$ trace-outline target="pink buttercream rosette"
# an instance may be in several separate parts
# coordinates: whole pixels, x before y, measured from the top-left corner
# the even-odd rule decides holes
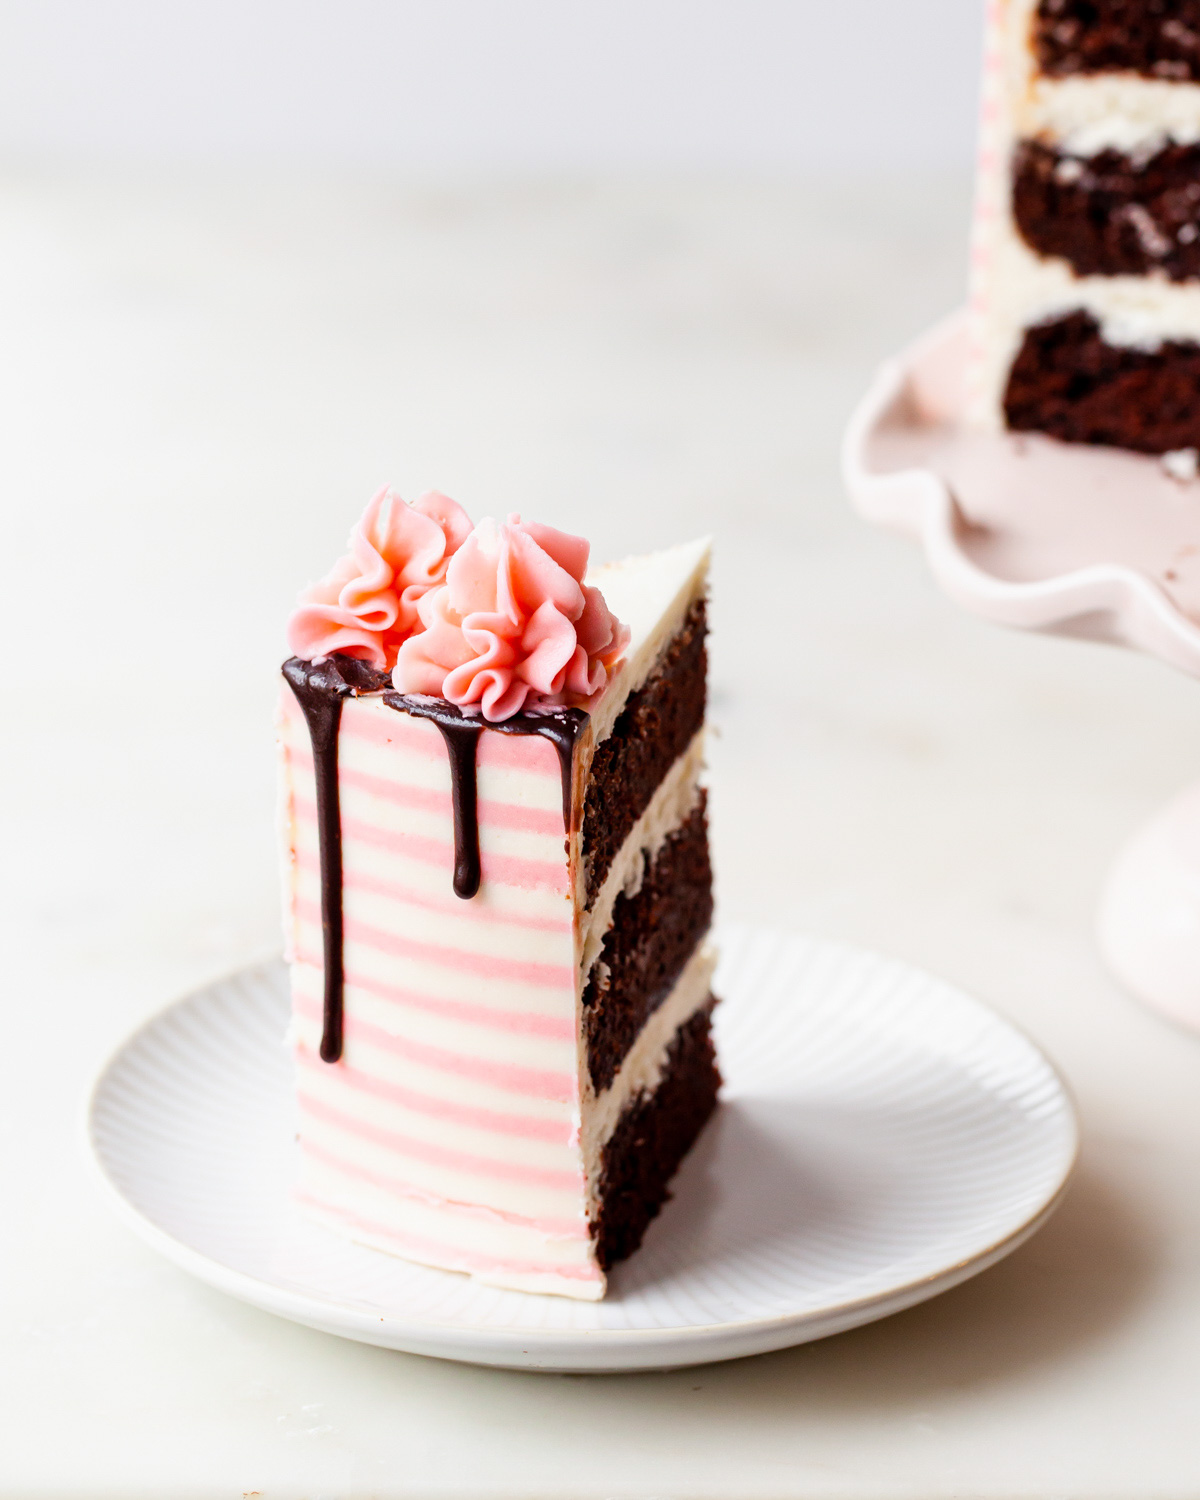
[[[371,500],[348,541],[350,551],[323,580],[306,590],[287,624],[287,644],[294,655],[308,661],[337,652],[368,660],[381,671],[392,668],[401,643],[415,630],[423,629],[417,612],[421,599],[445,580],[448,562],[471,532],[471,521],[457,502],[431,491],[409,505],[384,487]]]
[[[501,723],[526,707],[584,703],[598,693],[629,644],[630,632],[609,611],[599,590],[583,583],[590,549],[586,541],[512,514],[504,525],[486,519],[460,544],[448,563],[444,584],[425,593],[416,606],[422,627],[400,645],[392,680],[399,692],[440,697]]]

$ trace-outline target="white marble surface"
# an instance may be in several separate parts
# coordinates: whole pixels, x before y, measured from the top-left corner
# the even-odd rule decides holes
[[[838,429],[874,361],[959,299],[965,183],[645,182],[404,190],[378,181],[120,180],[8,171],[0,184],[0,475],[9,685],[4,730],[6,992],[0,1078],[5,1213],[0,1220],[0,1493],[9,1496],[211,1496],[583,1500],[1184,1496],[1200,1492],[1200,1045],[1125,1001],[1099,967],[1089,929],[1106,863],[1139,821],[1193,776],[1200,756],[1197,685],[1132,654],[998,631],[953,611],[925,576],[917,551],[854,520],[835,478]],[[208,1291],[145,1250],[108,1216],[81,1163],[78,1116],[89,1075],[126,1029],[170,997],[274,944],[270,716],[281,619],[297,584],[324,567],[372,486],[387,477],[409,492],[437,483],[475,510],[516,508],[591,532],[601,555],[716,531],[714,832],[724,913],[848,938],[896,953],[966,985],[1024,1025],[1064,1066],[1081,1104],[1086,1142],[1080,1179],[1055,1221],[1009,1261],[929,1305],[816,1346],[720,1367],[641,1377],[538,1377],[479,1370],[361,1347],[286,1324]]]

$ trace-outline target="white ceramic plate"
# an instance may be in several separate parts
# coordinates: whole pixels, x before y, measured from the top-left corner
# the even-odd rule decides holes
[[[108,1195],[126,1222],[150,1244],[206,1282],[258,1306],[316,1328],[383,1346],[484,1364],[552,1370],[615,1371],[702,1363],[786,1347],[882,1317],[961,1282],[1014,1249],[1045,1220],[1059,1199],[1076,1157],[1077,1127],[1072,1105],[1051,1065],[1030,1042],[972,997],[898,962],[813,939],[736,928],[722,933],[717,1036],[725,1083],[720,1108],[675,1181],[675,1193],[634,1257],[616,1270],[602,1304],[500,1290],[351,1244],[299,1217],[290,1204],[293,1145],[285,970],[278,961],[245,970],[174,1004],[135,1034],[109,1063],[95,1086],[89,1113],[89,1141]]]

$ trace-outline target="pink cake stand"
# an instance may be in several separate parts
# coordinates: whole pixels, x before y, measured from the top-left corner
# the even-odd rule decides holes
[[[1115,451],[1061,444],[1035,435],[970,433],[961,426],[966,358],[965,317],[958,313],[881,367],[852,417],[844,439],[842,472],[855,506],[867,520],[918,539],[939,587],[963,608],[1002,625],[1134,647],[1200,678],[1200,482],[1173,479],[1157,459]],[[1200,787],[1197,783],[1151,820],[1122,851],[1108,877],[1098,913],[1098,936],[1104,958],[1119,980],[1145,1004],[1200,1032]]]

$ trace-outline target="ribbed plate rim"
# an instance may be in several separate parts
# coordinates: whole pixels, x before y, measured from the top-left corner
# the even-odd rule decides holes
[[[651,1361],[590,1367],[577,1361],[580,1354],[610,1350],[618,1357],[672,1352],[664,1364],[679,1366],[774,1350],[835,1334],[908,1308],[962,1283],[1008,1256],[1042,1227],[1062,1202],[1078,1160],[1081,1140],[1078,1113],[1070,1087],[1043,1048],[1020,1026],[957,984],[945,982],[918,966],[859,945],[746,924],[726,924],[723,932],[740,940],[807,943],[827,955],[885,963],[899,973],[941,987],[984,1014],[990,1022],[1018,1037],[1042,1063],[1058,1090],[1062,1118],[1070,1131],[1056,1180],[1020,1222],[991,1243],[941,1269],[862,1296],[799,1311],[745,1319],[650,1328],[578,1328],[502,1327],[368,1313],[355,1304],[305,1292],[224,1264],[162,1228],[132,1203],[109,1173],[96,1132],[96,1115],[107,1084],[128,1051],[183,1005],[278,961],[278,955],[264,955],[177,996],[128,1033],[103,1063],[87,1092],[82,1122],[85,1152],[93,1180],[121,1221],[145,1243],[196,1278],[250,1304],[309,1326],[364,1342],[471,1362],[537,1369],[537,1357],[575,1356],[562,1365],[542,1368],[607,1370],[663,1367]]]

